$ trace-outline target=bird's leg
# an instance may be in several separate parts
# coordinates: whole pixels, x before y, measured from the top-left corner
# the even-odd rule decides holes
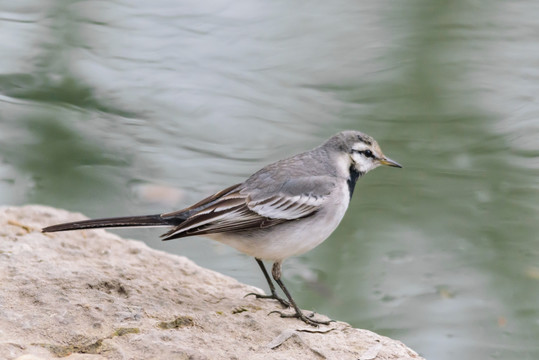
[[[264,275],[267,282],[269,286],[271,293],[271,295],[265,295],[254,293],[249,293],[244,296],[254,295],[256,298],[269,299],[274,299],[278,301],[286,308],[290,307],[290,304],[286,300],[277,295],[276,289],[261,259],[255,258]]]
[[[290,293],[287,289],[284,284],[281,280],[281,261],[278,261],[273,264],[272,270],[272,274],[274,279],[283,291],[287,297],[295,312],[294,314],[286,314],[279,311],[273,311],[269,313],[278,313],[283,318],[297,318],[303,321],[308,324],[316,327],[321,324],[328,325],[335,320],[324,321],[312,319],[312,315],[309,317],[305,316],[301,310],[297,305],[293,299]]]

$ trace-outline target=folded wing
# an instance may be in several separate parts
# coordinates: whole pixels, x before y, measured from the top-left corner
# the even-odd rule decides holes
[[[259,192],[254,196],[247,190],[236,185],[205,199],[189,208],[173,213],[161,215],[165,218],[182,214],[189,214],[188,218],[170,231],[162,236],[167,240],[189,236],[225,232],[236,232],[259,228],[264,228],[310,216],[317,212],[326,199],[329,193],[316,194],[312,192],[295,194],[290,192],[283,185],[283,191],[266,196]]]

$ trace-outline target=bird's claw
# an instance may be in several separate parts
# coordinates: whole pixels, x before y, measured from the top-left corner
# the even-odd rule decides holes
[[[285,308],[286,308],[290,307],[290,303],[284,299],[280,297],[276,294],[266,295],[255,293],[249,293],[244,296],[245,297],[252,295],[256,297],[258,299],[272,299],[276,300]]]
[[[304,312],[298,311],[292,314],[286,314],[280,311],[274,310],[276,311],[271,311],[268,315],[275,313],[279,314],[281,318],[296,318],[301,320],[309,325],[316,327],[320,325],[328,325],[332,322],[335,322],[335,320],[330,320],[326,321],[318,320],[313,319],[314,315],[314,313],[310,313],[312,314],[308,316],[306,316],[302,313]]]

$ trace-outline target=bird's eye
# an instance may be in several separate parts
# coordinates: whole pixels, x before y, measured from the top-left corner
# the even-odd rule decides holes
[[[375,158],[375,157],[371,150],[360,150],[352,149],[351,153],[356,153],[361,154],[368,158]]]

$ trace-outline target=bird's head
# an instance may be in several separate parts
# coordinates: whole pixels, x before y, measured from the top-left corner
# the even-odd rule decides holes
[[[381,165],[384,165],[401,168],[402,166],[395,161],[384,155],[378,143],[370,136],[358,131],[344,131],[337,135],[341,141],[341,151],[345,151],[349,157],[351,162],[351,166],[360,174],[364,174]]]

